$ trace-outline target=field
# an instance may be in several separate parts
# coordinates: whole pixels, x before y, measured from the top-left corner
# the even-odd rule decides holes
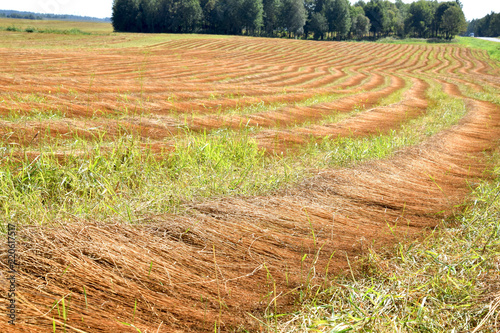
[[[497,207],[498,146],[500,137],[500,64],[484,50],[455,44],[331,42],[219,36],[115,34],[105,25],[36,22],[35,32],[25,32],[32,22],[0,19],[0,151],[0,213],[2,233],[9,223],[17,226],[17,326],[7,326],[6,311],[0,313],[1,332],[126,332],[291,331],[287,316],[334,284],[338,275],[356,280],[367,271],[366,258],[405,244],[429,244],[428,235],[471,210],[480,190],[491,186],[487,208]],[[475,245],[481,260],[493,245],[498,247],[498,230]],[[498,252],[492,252],[479,283],[498,275]],[[481,308],[475,317],[468,318],[464,331],[483,325],[489,309]],[[321,314],[297,331],[331,329]],[[1,272],[8,275],[7,256],[2,253]],[[424,309],[425,297],[419,294],[418,306]],[[0,283],[3,294],[9,285]],[[8,299],[0,299],[4,310]],[[438,253],[435,261],[445,262]]]

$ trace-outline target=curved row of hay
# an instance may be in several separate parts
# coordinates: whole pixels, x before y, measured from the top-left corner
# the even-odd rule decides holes
[[[326,43],[272,40],[244,40],[237,38],[221,39],[173,40],[150,48],[146,51],[137,49],[89,51],[8,50],[0,51],[6,60],[1,66],[0,85],[2,89],[0,111],[5,116],[13,116],[13,112],[26,115],[27,120],[0,121],[0,134],[4,142],[24,145],[37,144],[41,138],[48,136],[72,139],[75,134],[90,139],[103,136],[111,138],[125,131],[159,140],[183,133],[185,129],[203,131],[222,127],[237,128],[241,126],[281,127],[321,121],[324,117],[340,112],[348,112],[360,107],[370,109],[384,98],[405,87],[407,82],[419,80],[418,75],[439,75],[464,81],[464,73],[469,73],[474,83],[495,81],[495,76],[486,73],[494,69],[486,62],[473,58],[472,51],[457,47],[356,43]],[[55,113],[55,117],[36,117],[33,113]],[[410,87],[417,95],[423,91]],[[324,131],[319,131],[316,136],[324,135]]]

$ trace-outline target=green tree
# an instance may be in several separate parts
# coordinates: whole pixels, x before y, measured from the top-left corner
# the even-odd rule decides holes
[[[494,12],[490,21],[489,31],[489,35],[493,37],[497,37],[500,36],[500,13],[495,14]]]
[[[466,23],[468,24],[467,28],[466,33],[468,35],[475,32],[477,27],[478,19],[474,19]]]
[[[159,15],[159,6],[160,0],[142,0],[142,6],[140,5],[140,11],[142,7],[143,16],[143,32],[150,32],[154,33],[161,32],[159,26],[160,19]]]
[[[442,17],[441,28],[445,33],[447,39],[451,39],[454,36],[461,32],[465,31],[467,27],[464,15],[462,10],[458,6],[454,6],[447,9],[444,13]]]
[[[364,15],[365,13],[363,7],[355,5],[354,6],[350,6],[351,27],[350,31],[349,38],[352,38],[353,35],[356,35],[355,28],[355,22],[356,18],[359,14]]]
[[[114,0],[112,10],[112,24],[115,31],[122,32],[130,31],[131,32],[138,32],[137,19],[139,12],[138,3],[133,0]]]
[[[352,23],[352,32],[359,38],[361,38],[369,33],[370,29],[370,20],[366,16],[362,14],[358,14],[357,16],[353,18]]]
[[[388,17],[387,19],[387,14],[385,10],[383,2],[380,0],[370,0],[364,7],[365,15],[369,18],[371,27],[370,26],[370,30],[374,35],[380,35],[384,30],[387,25]]]
[[[310,30],[314,35],[314,39],[319,39],[323,40],[325,32],[329,31],[328,30],[328,25],[327,21],[325,17],[322,13],[317,12],[313,12],[310,19],[309,26]]]
[[[382,2],[382,7],[385,13],[385,18],[384,23],[382,27],[382,32],[386,35],[394,34],[403,35],[404,33],[404,20],[397,6],[393,3],[387,0]]]
[[[360,7],[363,8],[364,11],[364,7],[366,6],[366,4],[363,0],[359,0],[352,6],[356,7]]]
[[[242,2],[242,0],[220,0],[216,2],[216,7],[215,9],[217,13],[216,28],[217,26],[216,33],[229,34],[237,35],[242,33],[243,25],[240,17]]]
[[[329,0],[324,2],[324,8],[325,16],[327,20],[330,32],[336,32],[338,39],[342,38],[346,36],[350,30],[351,26],[350,7],[348,0]]]
[[[304,2],[304,7],[306,11],[306,23],[303,28],[304,34],[306,36],[306,40],[308,37],[310,32],[312,32],[311,24],[312,22],[312,14],[316,12],[321,14],[321,10],[317,10],[319,6],[322,6],[322,1],[324,0],[303,0]]]
[[[174,2],[174,10],[172,24],[172,32],[195,32],[200,24],[202,17],[202,11],[199,0],[178,0]]]
[[[431,31],[431,27],[434,16],[434,13],[431,5],[429,1],[420,0],[416,2],[413,2],[410,6],[407,19],[405,21],[405,25],[408,30],[418,35],[419,37],[424,38],[428,36]]]
[[[494,14],[493,12],[489,14],[478,20],[476,24],[475,33],[476,37],[486,37],[490,36],[489,32],[490,28],[490,23]]]
[[[216,33],[217,19],[216,4],[217,0],[200,0],[200,6],[202,10],[202,17],[201,26],[203,31],[212,33]]]
[[[314,3],[314,12],[319,12],[317,13],[323,12],[325,0],[315,0]]]
[[[247,33],[253,35],[256,31],[262,27],[263,21],[263,4],[262,0],[242,0],[239,17],[240,16],[242,26],[246,29]]]
[[[279,24],[280,11],[281,5],[281,0],[263,0],[263,26],[266,34],[270,36],[274,35],[274,30],[278,28]]]
[[[364,15],[365,13],[363,7],[355,5],[350,7],[350,14],[351,20],[352,20],[360,14]]]
[[[283,0],[283,1],[280,13],[281,15],[281,20],[283,27],[287,29],[290,37],[292,33],[296,34],[300,34],[303,32],[303,28],[306,22],[306,11],[302,0]]]
[[[458,4],[454,1],[449,1],[445,2],[440,2],[435,11],[434,18],[434,22],[433,27],[435,34],[436,35],[440,34],[441,30],[442,20],[444,12],[448,9],[452,7],[458,7]]]

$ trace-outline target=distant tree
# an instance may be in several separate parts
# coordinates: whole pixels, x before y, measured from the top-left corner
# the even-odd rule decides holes
[[[439,30],[439,25],[436,20],[435,14],[437,10],[437,8],[439,4],[437,1],[426,0],[430,8],[431,16],[431,20],[427,30],[426,35],[428,37],[436,37]]]
[[[401,14],[404,19],[407,15],[409,8],[410,5],[405,3],[401,0],[396,0],[395,2],[395,6],[397,7]]]
[[[351,38],[356,35],[355,28],[355,22],[356,18],[359,14],[364,15],[364,9],[360,6],[350,6],[350,7],[351,27],[349,35],[349,38]]]
[[[242,0],[241,4],[239,18],[240,16],[242,26],[243,26],[247,33],[252,35],[263,26],[263,4],[262,0]]]
[[[395,34],[400,35],[404,35],[404,20],[397,6],[393,3],[387,0],[383,0],[382,7],[385,13],[385,18],[384,23],[382,27],[382,32],[386,35]]]
[[[445,11],[442,17],[441,28],[445,33],[447,39],[451,39],[454,36],[466,30],[466,23],[464,15],[462,9],[457,6],[452,6]]]
[[[217,0],[200,0],[200,6],[202,9],[202,17],[201,26],[203,31],[214,33],[217,31],[217,19],[218,19],[217,15],[216,6]]]
[[[171,32],[180,32],[184,33],[189,32],[195,32],[201,23],[202,17],[202,11],[199,0],[177,0],[173,2],[174,7],[173,11],[172,24]]]
[[[359,15],[360,14],[365,14],[363,7],[359,6],[350,6],[350,14],[351,20],[355,17]]]
[[[490,24],[491,20],[494,15],[493,11],[492,13],[488,14],[482,18],[477,21],[475,33],[477,36],[486,37],[490,36]]]
[[[467,27],[466,34],[468,35],[475,32],[478,20],[479,19],[474,19],[472,20],[467,22]]]
[[[431,32],[431,27],[434,16],[433,10],[431,6],[430,1],[420,0],[411,4],[408,12],[408,16],[405,22],[405,26],[411,32],[416,33],[419,37],[424,38],[428,36],[429,32]]]
[[[146,4],[147,0],[139,0],[138,3],[138,11],[136,16],[136,20],[137,32],[146,32],[148,31],[147,27],[146,18],[144,11],[144,7]]]
[[[362,14],[358,14],[357,16],[353,18],[352,23],[352,30],[355,35],[359,38],[361,38],[369,33],[370,29],[370,20],[366,16]]]
[[[281,20],[283,27],[287,29],[290,37],[291,33],[298,34],[302,34],[304,26],[306,22],[306,11],[302,0],[283,0],[281,10],[280,12],[281,16]]]
[[[314,6],[313,11],[318,13],[323,12],[325,0],[316,0],[312,3],[314,3]]]
[[[445,11],[451,7],[458,7],[459,5],[454,1],[450,1],[446,2],[440,2],[435,11],[433,27],[434,33],[436,35],[440,34],[441,30],[442,22],[442,18]]]
[[[126,32],[124,31],[136,32],[138,31],[137,22],[137,18],[139,11],[138,4],[133,0],[114,0],[113,5],[112,20],[112,24],[115,31]]]
[[[328,23],[330,33],[331,32],[336,32],[338,39],[343,38],[349,33],[351,26],[350,10],[350,6],[348,0],[326,0],[324,6],[324,11],[326,19]]]
[[[307,38],[311,32],[315,39],[334,38],[341,39],[354,37],[361,38],[367,34],[367,28],[376,37],[383,35],[403,35],[411,33],[415,36],[424,37],[441,35],[445,34],[447,38],[464,29],[463,14],[460,1],[455,0],[439,3],[435,0],[419,0],[409,5],[400,0],[380,0],[358,1],[351,7],[349,0],[113,0],[113,12],[111,20],[115,31],[142,32],[169,32],[180,33],[203,32],[223,34],[241,34],[274,36],[278,31],[286,31],[289,37],[304,34]],[[500,15],[492,12],[481,19],[471,21],[467,31],[486,36],[500,35]],[[65,15],[47,15],[43,17],[65,18]],[[22,13],[23,18],[32,13]],[[11,15],[21,15],[16,12]]]
[[[217,33],[238,35],[242,33],[243,25],[240,17],[242,2],[242,0],[218,0],[216,4],[217,19],[216,22],[217,29],[216,31]]]
[[[157,9],[158,13],[157,20],[155,24],[158,32],[172,32],[174,26],[173,22],[174,10],[174,5],[172,0],[159,0]]]
[[[263,26],[264,30],[268,36],[274,35],[274,31],[278,28],[279,24],[280,13],[281,1],[279,0],[263,0]]]
[[[495,37],[496,37],[500,36],[500,13],[495,14],[494,12],[490,21],[489,31],[488,31],[490,36]]]
[[[304,0],[304,7],[306,11],[306,22],[303,28],[304,35],[306,40],[312,31],[313,33],[311,25],[313,19],[312,14],[315,13],[319,13],[323,12],[317,9],[322,6],[323,0]]]
[[[388,23],[387,24],[388,17],[387,19],[387,14],[385,10],[383,2],[380,0],[370,0],[364,7],[365,15],[369,18],[371,26],[370,30],[374,35],[380,35],[384,30]]]
[[[138,13],[136,18],[137,26],[137,31],[142,32],[160,32],[158,25],[159,20],[158,13],[158,0],[138,0]]]
[[[146,20],[150,32],[160,32],[159,22],[160,22],[159,12],[160,0],[151,0],[147,6],[146,7],[146,12],[148,16]]]
[[[327,21],[325,17],[322,13],[316,12],[311,13],[311,18],[309,24],[310,30],[314,35],[314,39],[319,39],[323,40],[324,36],[324,35],[328,30],[328,25]]]
[[[366,2],[362,0],[358,0],[353,6],[356,7],[360,7],[364,9],[365,5],[366,7]]]

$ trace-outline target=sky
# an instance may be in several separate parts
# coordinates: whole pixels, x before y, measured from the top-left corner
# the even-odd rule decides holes
[[[111,17],[111,11],[113,0],[0,0],[0,9],[5,9],[43,13],[66,14],[85,16],[90,16],[102,18],[107,17]],[[467,20],[480,18],[493,11],[497,13],[500,12],[500,0],[461,0],[463,4],[463,10]],[[414,2],[411,0],[402,0],[406,3]],[[352,4],[358,0],[350,0]]]

